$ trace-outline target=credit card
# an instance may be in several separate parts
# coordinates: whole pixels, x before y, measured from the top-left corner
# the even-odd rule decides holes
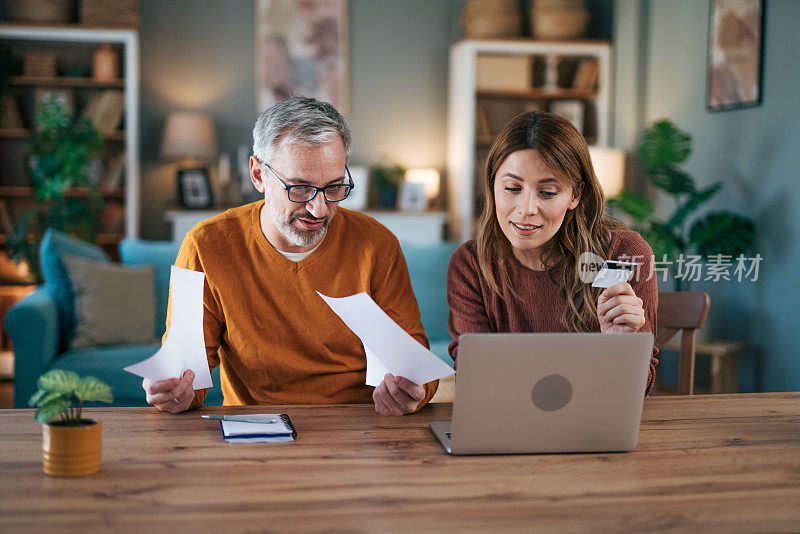
[[[624,283],[629,281],[633,274],[637,264],[634,262],[626,262],[611,260],[606,260],[592,283],[592,287],[607,288],[620,283]]]

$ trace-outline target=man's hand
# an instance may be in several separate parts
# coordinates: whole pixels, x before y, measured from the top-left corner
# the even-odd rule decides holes
[[[391,374],[386,374],[380,385],[376,387],[373,393],[373,399],[375,404],[375,408],[378,413],[385,416],[400,416],[415,411],[420,402],[424,399],[426,393],[424,387],[417,385],[403,377],[396,377]]]
[[[156,407],[161,411],[165,411],[176,413],[182,412],[188,409],[195,396],[193,385],[194,374],[192,370],[187,370],[181,379],[175,378],[154,382],[146,378],[142,381],[142,386],[146,393],[146,402]]]

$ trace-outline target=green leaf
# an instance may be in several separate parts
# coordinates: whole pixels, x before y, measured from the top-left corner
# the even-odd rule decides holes
[[[693,194],[696,193],[696,186],[694,180],[690,175],[671,165],[659,169],[655,174],[649,174],[650,181],[657,187],[673,195],[689,193]]]
[[[682,226],[688,216],[697,210],[700,206],[708,201],[721,189],[723,184],[720,181],[710,186],[693,194],[685,203],[678,208],[667,223],[667,227],[676,228]]]
[[[691,136],[687,133],[682,131],[667,120],[654,122],[645,133],[642,143],[639,148],[639,153],[647,170],[651,172],[676,164],[684,162],[691,153]]]
[[[111,392],[111,386],[92,376],[88,376],[81,379],[75,393],[78,399],[84,402],[100,402],[109,403],[113,401],[113,396]]]
[[[80,379],[78,374],[72,371],[68,371],[59,369],[53,369],[41,376],[38,381],[38,387],[43,390],[50,391],[54,391],[65,394],[71,394],[78,386]]]
[[[661,260],[665,255],[669,258],[674,258],[676,248],[680,249],[682,244],[670,228],[660,223],[652,222],[649,227],[640,231],[643,237],[649,244],[657,260]]]
[[[743,253],[752,245],[755,234],[755,224],[751,219],[726,211],[708,213],[704,218],[695,222],[690,230],[689,237],[690,244],[694,245],[698,253],[706,257],[718,254],[728,255],[735,257]]]
[[[36,421],[42,424],[48,422],[71,406],[71,401],[64,397],[65,396],[58,395],[45,404],[41,404],[35,416]]]
[[[644,221],[654,214],[655,208],[651,201],[646,198],[629,191],[623,190],[615,197],[608,199],[607,203],[633,218],[639,221]]]

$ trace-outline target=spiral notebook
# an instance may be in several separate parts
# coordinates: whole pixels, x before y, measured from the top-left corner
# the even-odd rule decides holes
[[[274,419],[274,423],[257,423],[220,420],[221,431],[223,438],[226,442],[233,443],[283,442],[290,442],[295,440],[296,432],[287,414],[248,414],[255,416]]]

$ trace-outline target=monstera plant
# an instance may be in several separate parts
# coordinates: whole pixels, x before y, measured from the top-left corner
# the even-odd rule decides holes
[[[695,217],[697,211],[717,194],[724,185],[719,181],[699,189],[694,179],[679,166],[687,160],[691,153],[691,136],[665,119],[652,124],[646,132],[639,150],[648,178],[653,185],[673,198],[675,209],[665,220],[657,217],[654,204],[649,199],[629,191],[623,191],[617,196],[608,200],[609,205],[633,219],[635,228],[649,242],[657,260],[675,261],[678,256],[694,254],[707,258],[714,255],[726,255],[735,258],[747,250],[754,243],[755,225],[751,219],[727,210],[713,211]],[[676,277],[676,290],[685,289],[684,280]]]

